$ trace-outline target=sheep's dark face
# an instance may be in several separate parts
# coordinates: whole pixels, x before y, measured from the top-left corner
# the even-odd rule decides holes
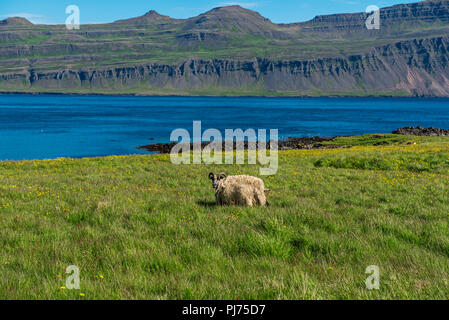
[[[219,185],[220,180],[222,180],[226,178],[226,175],[224,173],[216,174],[215,174],[211,172],[209,175],[209,178],[212,182],[212,187],[215,189],[217,189]]]

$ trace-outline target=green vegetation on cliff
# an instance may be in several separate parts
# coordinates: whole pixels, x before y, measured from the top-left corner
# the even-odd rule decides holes
[[[195,94],[202,92],[207,95],[340,95],[412,95],[449,96],[449,89],[445,84],[449,76],[447,63],[449,48],[449,0],[440,0],[400,5],[381,9],[381,30],[367,30],[365,26],[366,13],[342,14],[317,17],[307,22],[287,24],[276,24],[253,11],[234,6],[216,8],[198,16],[187,19],[175,19],[150,11],[143,16],[107,24],[81,25],[81,29],[68,31],[63,25],[33,25],[20,17],[0,21],[0,92],[130,93],[137,94]]]

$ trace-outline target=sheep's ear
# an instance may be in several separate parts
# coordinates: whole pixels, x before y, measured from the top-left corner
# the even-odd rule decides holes
[[[223,179],[227,177],[225,173],[221,172],[219,175],[219,179]]]
[[[214,174],[215,173],[211,172],[209,174],[209,179],[212,180],[214,179]]]

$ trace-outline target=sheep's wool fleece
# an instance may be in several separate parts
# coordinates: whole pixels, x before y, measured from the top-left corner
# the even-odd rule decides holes
[[[216,199],[220,204],[249,205],[247,206],[259,205],[266,206],[266,201],[264,183],[260,178],[244,175],[240,175],[238,176],[230,176],[221,181],[220,182],[216,192]]]

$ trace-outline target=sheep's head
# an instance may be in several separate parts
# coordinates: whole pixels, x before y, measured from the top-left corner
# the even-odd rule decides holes
[[[222,172],[223,173],[215,174],[212,172],[210,173],[209,174],[209,179],[212,180],[212,185],[214,189],[217,189],[220,181],[226,178],[226,174]]]

